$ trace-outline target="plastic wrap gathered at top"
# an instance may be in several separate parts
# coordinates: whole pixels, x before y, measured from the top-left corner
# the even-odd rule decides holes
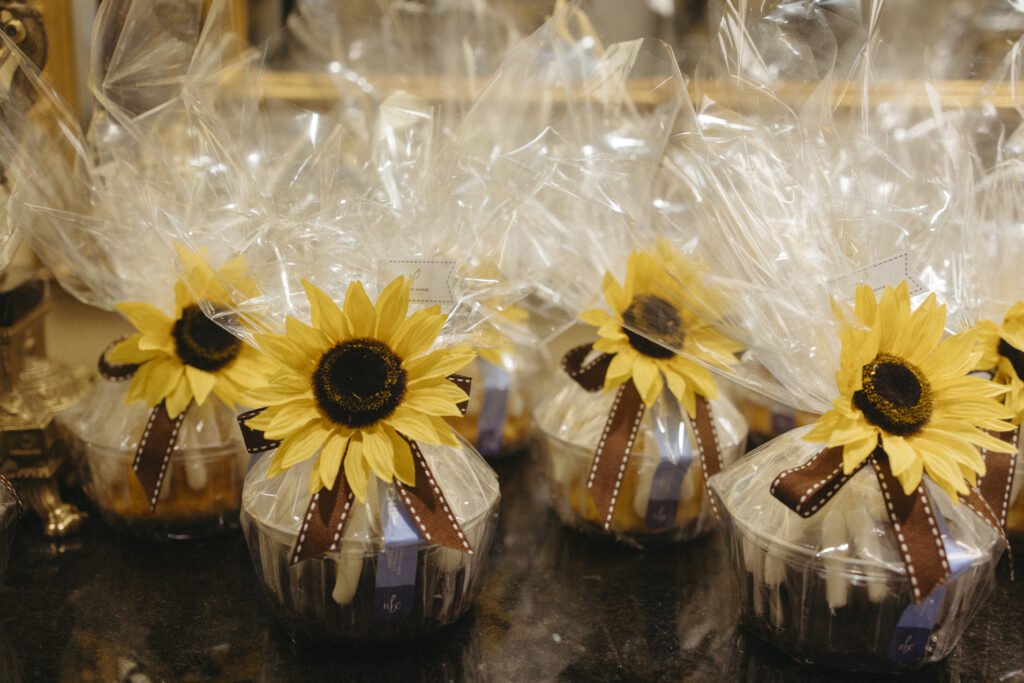
[[[730,308],[718,327],[751,350],[734,373],[739,381],[777,400],[811,412],[823,412],[834,397],[839,355],[832,301],[852,303],[857,283],[866,281],[877,291],[906,279],[916,302],[932,291],[947,308],[951,331],[964,313],[957,279],[965,277],[962,246],[971,236],[968,226],[976,217],[972,192],[975,167],[967,96],[952,92],[925,70],[900,69],[898,55],[930,47],[898,39],[900,15],[890,2],[859,2],[861,23],[846,22],[842,43],[834,30],[834,17],[816,2],[791,2],[765,8],[726,3],[709,53],[699,62],[693,108],[683,107],[660,177],[652,226],[680,252],[706,265],[709,289],[729,299]]]
[[[485,247],[480,265],[504,284],[499,295],[519,304],[533,333],[543,340],[564,329],[599,298],[604,272],[623,273],[629,251],[649,236],[642,233],[653,179],[686,88],[670,48],[660,41],[644,39],[604,46],[585,14],[575,4],[557,3],[550,21],[516,46],[458,127],[452,142],[442,153],[445,173],[437,190],[452,196],[443,222],[471,226]]]

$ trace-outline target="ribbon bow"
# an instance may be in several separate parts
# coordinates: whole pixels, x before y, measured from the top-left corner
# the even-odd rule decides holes
[[[855,473],[869,462],[877,477],[890,521],[898,539],[898,548],[910,579],[915,604],[922,602],[953,574],[943,540],[943,522],[938,508],[932,503],[923,482],[909,496],[891,470],[886,453],[880,446],[850,474],[844,474],[842,447],[824,448],[802,465],[780,472],[771,485],[772,495],[804,518],[810,518],[829,501]],[[974,489],[961,501],[999,532],[1002,539],[1008,543],[999,520],[978,490]]]
[[[610,529],[616,503],[625,472],[645,409],[645,405],[632,379],[628,379],[618,390],[600,439],[596,448],[587,483],[605,530]],[[721,451],[710,404],[704,396],[697,394],[694,419],[682,411],[694,434],[705,481],[722,469]],[[584,362],[592,351],[592,343],[572,348],[562,359],[562,368],[576,383],[589,392],[595,392],[603,388],[606,375],[614,354],[602,353],[588,363]],[[712,508],[717,517],[716,505],[712,497]]]
[[[393,482],[414,523],[426,541],[474,555],[474,551],[435,479],[417,442],[402,435],[412,451],[415,467],[415,486],[407,486],[395,478]],[[290,557],[290,565],[338,549],[354,499],[354,495],[341,466],[331,489],[322,488],[313,495],[308,506]],[[247,451],[252,455],[276,449],[281,442],[267,440],[263,432],[249,427],[246,422],[267,409],[260,408],[238,415],[238,420]],[[461,375],[452,375],[447,378],[469,394],[471,379]],[[468,406],[468,400],[457,405],[464,416]]]
[[[19,518],[23,513],[24,511],[22,502],[13,486],[7,478],[2,474],[0,474],[0,486],[10,492],[14,499],[18,510]]]
[[[132,465],[132,469],[141,485],[149,503],[151,511],[156,510],[160,489],[183,422],[194,401],[173,420],[169,417],[165,401],[161,401],[150,413],[141,436]],[[99,358],[98,367],[101,376],[109,381],[121,382],[130,380],[140,366],[136,364],[122,364],[109,361],[106,355],[122,340],[117,340],[107,347]]]

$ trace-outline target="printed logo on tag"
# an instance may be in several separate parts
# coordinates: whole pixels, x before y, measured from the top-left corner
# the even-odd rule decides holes
[[[439,304],[445,307],[455,306],[455,299],[453,288],[454,273],[456,263],[455,259],[435,258],[431,259],[411,258],[407,259],[387,259],[389,278],[404,276],[412,280],[410,295],[410,303],[425,305]]]
[[[833,288],[845,294],[849,301],[854,301],[857,284],[864,283],[871,287],[877,295],[887,287],[896,288],[903,280],[907,281],[910,296],[914,296],[925,291],[925,287],[912,276],[910,266],[909,252],[905,251],[871,265],[860,268],[849,273],[832,279],[828,282]]]

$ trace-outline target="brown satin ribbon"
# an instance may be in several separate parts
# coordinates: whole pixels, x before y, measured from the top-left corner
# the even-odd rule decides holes
[[[172,420],[167,413],[165,402],[161,401],[150,413],[136,452],[132,467],[149,501],[151,510],[155,510],[158,501],[160,489],[176,443],[181,426],[187,413],[188,407]]]
[[[295,564],[299,562],[337,549],[346,525],[354,496],[348,484],[343,468],[339,468],[334,484],[331,489],[321,488],[311,499],[290,558],[290,564]]]
[[[0,486],[9,491],[14,498],[18,511],[19,517],[22,516],[24,511],[22,502],[13,486],[7,478],[2,474],[0,474]]]
[[[132,467],[150,504],[151,511],[156,509],[160,490],[182,424],[188,411],[192,407],[192,402],[172,421],[167,413],[165,402],[161,401],[150,413],[138,446]],[[108,381],[121,382],[130,380],[141,365],[113,363],[107,359],[107,355],[123,338],[111,343],[102,353],[98,362],[98,371]]]
[[[587,483],[605,531],[610,528],[622,481],[645,409],[644,404],[631,378],[619,388],[594,455]],[[697,395],[695,419],[686,416],[692,427],[705,480],[722,469],[721,451],[710,403],[702,396]],[[592,350],[592,343],[572,348],[563,356],[562,367],[569,376],[587,391],[595,392],[603,387],[613,355],[603,353],[588,363],[584,363]],[[712,498],[712,509],[717,516],[717,507]]]
[[[106,349],[102,352],[98,361],[98,369],[101,376],[109,381],[120,382],[130,380],[140,366],[137,364],[124,364],[111,362],[107,358],[108,353],[125,338],[121,338],[108,345]]]
[[[411,516],[425,539],[429,542],[462,551],[472,555],[474,551],[464,533],[430,469],[417,443],[403,436],[410,448],[415,464],[415,486],[408,486],[395,479],[394,483]],[[290,560],[292,564],[336,550],[344,532],[354,496],[341,466],[332,489],[321,489],[310,499]],[[259,453],[276,448],[281,442],[267,440],[262,432],[248,427],[245,422],[266,409],[261,408],[238,415],[238,420],[248,452]],[[471,386],[470,378],[460,375],[453,375],[448,378],[469,393]],[[465,414],[467,402],[458,405]]]
[[[454,383],[460,388],[464,390],[468,395],[471,390],[471,378],[467,376],[456,374],[452,374],[447,377],[448,380]],[[457,408],[460,410],[462,415],[465,416],[467,412],[469,404],[469,399],[466,400],[457,404]]]
[[[277,448],[281,442],[277,441],[269,440],[265,437],[264,432],[253,429],[246,424],[248,420],[264,412],[267,408],[259,408],[238,415],[236,419],[239,425],[247,452],[251,454],[255,454],[262,453]]]
[[[877,477],[890,522],[896,534],[898,547],[912,585],[914,603],[919,603],[948,578],[950,570],[935,515],[940,513],[931,501],[923,483],[909,495],[904,493],[902,485],[891,472],[886,454],[880,446],[850,476],[843,473],[842,447],[823,448],[803,465],[781,472],[771,484],[771,494],[785,505],[805,518],[813,515],[832,498],[859,469],[869,461]],[[976,490],[962,501],[996,529],[1005,541],[1005,537],[995,515]]]
[[[986,475],[980,479],[978,485],[981,495],[991,508],[997,519],[1000,527],[1005,527],[1010,503],[1010,498],[1015,471],[1017,465],[1020,428],[1018,427],[1010,431],[1004,432],[989,431],[991,435],[1004,441],[1014,447],[1014,453],[1000,453],[981,449],[981,453],[986,465]]]
[[[450,508],[442,491],[433,476],[417,443],[403,436],[413,453],[415,468],[415,485],[410,487],[395,479],[394,483],[421,533],[427,541],[473,555],[474,551]]]

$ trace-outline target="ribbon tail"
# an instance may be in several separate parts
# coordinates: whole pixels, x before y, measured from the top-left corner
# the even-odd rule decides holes
[[[183,422],[191,404],[172,420],[167,413],[165,401],[161,401],[150,413],[137,449],[132,468],[136,475],[149,502],[151,510],[155,510],[158,501],[160,489],[166,474],[167,468]]]
[[[605,530],[610,529],[615,506],[634,442],[645,411],[645,406],[631,378],[619,388],[594,455],[587,484]]]
[[[8,479],[2,474],[0,474],[0,486],[8,491],[14,498],[20,518],[24,512],[23,504],[15,489]]]
[[[713,412],[709,401],[702,395],[697,394],[695,416],[691,421],[692,430],[695,438],[704,478],[704,488],[707,489],[707,481],[723,469],[724,465]],[[719,512],[714,496],[708,495],[716,519],[719,519]]]
[[[909,496],[904,491],[902,485],[892,473],[885,452],[879,446],[870,458],[871,463],[879,482],[891,523],[896,534],[899,549],[911,583],[914,604],[919,604],[950,577],[950,567],[944,546],[940,527],[936,520],[939,511],[930,500],[923,482]]]
[[[247,425],[247,421],[267,410],[265,407],[248,411],[237,416],[237,419],[246,449],[249,454],[259,454],[277,448],[281,442],[266,439],[264,432],[252,428]]]
[[[1015,449],[1014,453],[1003,453],[993,452],[986,449],[981,449],[981,453],[986,465],[986,473],[978,483],[978,488],[982,497],[991,509],[1001,527],[1005,527],[1010,503],[1010,497],[1018,456],[1020,427],[1008,432],[988,432],[993,436],[1007,442]]]
[[[792,510],[806,518],[812,516],[832,498],[859,468],[849,475],[844,474],[843,465],[843,447],[824,448],[802,465],[781,472],[772,483],[770,491],[773,496]]]
[[[447,377],[447,379],[455,384],[469,395],[471,391],[472,378],[464,375],[456,374],[452,374]],[[469,400],[468,399],[457,404],[457,407],[463,416],[465,416],[467,412],[469,404]]]
[[[290,565],[336,550],[339,546],[354,498],[354,494],[348,484],[343,468],[339,468],[337,476],[331,489],[322,488],[311,498],[290,557]]]
[[[97,367],[100,374],[106,380],[114,382],[123,382],[131,379],[140,366],[139,364],[124,364],[111,362],[107,358],[108,353],[126,338],[125,337],[110,343],[101,354],[98,360]]]
[[[1014,560],[1009,539],[1006,534],[1004,524],[1001,523],[996,513],[978,489],[972,489],[969,495],[960,499],[963,503],[991,526],[1000,536],[1007,550],[1007,554],[1012,580],[1015,572]]]
[[[394,482],[417,527],[427,541],[473,555],[475,552],[464,533],[439,486],[433,476],[421,450],[416,442],[402,435],[403,439],[408,443],[414,459],[415,469],[415,485],[410,487],[396,479]]]
[[[592,350],[593,344],[584,344],[571,349],[562,357],[562,368],[575,382],[589,392],[595,392],[604,387],[605,377],[613,356],[612,354],[603,353],[589,363],[583,364]]]

